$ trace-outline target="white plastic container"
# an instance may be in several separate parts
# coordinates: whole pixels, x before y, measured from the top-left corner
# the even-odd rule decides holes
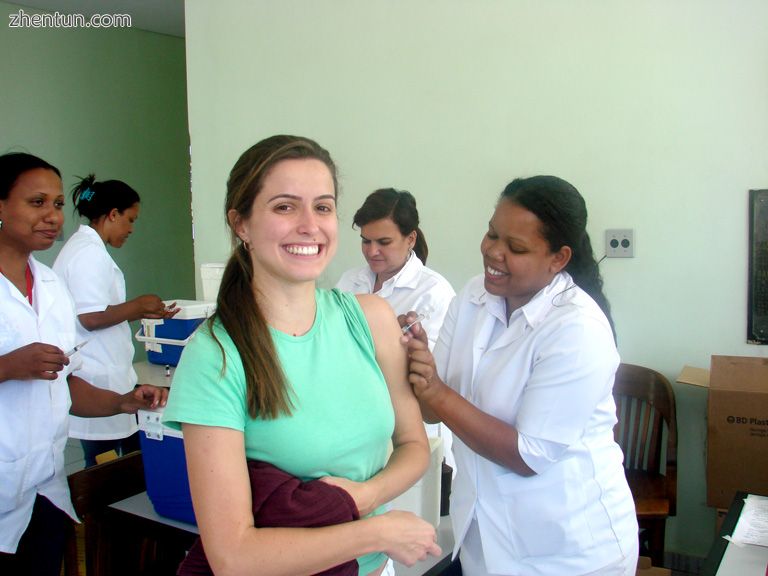
[[[202,296],[204,301],[216,301],[220,284],[226,264],[224,263],[204,263],[200,265],[200,269],[202,288]]]
[[[141,319],[141,327],[135,336],[137,340],[144,343],[149,363],[177,366],[183,348],[189,340],[197,327],[215,311],[215,302],[190,300],[176,300],[175,304],[180,310],[172,319]],[[165,301],[166,305],[173,304],[175,301]]]
[[[430,461],[428,469],[419,481],[412,487],[389,503],[390,510],[404,510],[412,512],[430,523],[437,529],[440,519],[441,485],[441,478],[443,455],[443,440],[439,437],[429,437],[430,449]]]

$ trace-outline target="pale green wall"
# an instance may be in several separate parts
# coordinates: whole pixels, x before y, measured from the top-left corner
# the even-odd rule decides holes
[[[187,123],[184,39],[131,29],[9,29],[7,15],[19,11],[19,6],[0,2],[0,68],[2,124],[0,131],[0,153],[23,150],[39,156],[61,169],[65,190],[69,190],[76,180],[74,175],[84,176],[93,171],[99,179],[122,179],[136,189],[141,197],[141,213],[133,234],[123,248],[110,251],[126,276],[128,298],[151,291],[165,298],[195,298],[190,205],[189,142]],[[67,198],[65,234],[67,238],[80,222]],[[63,244],[57,242],[51,249],[37,257],[50,265]],[[24,6],[25,13],[37,12]]]
[[[543,173],[559,175],[574,183],[587,199],[595,252],[603,253],[605,228],[635,228],[637,258],[606,260],[601,264],[619,333],[619,347],[624,361],[652,366],[673,380],[684,364],[707,366],[711,353],[767,356],[768,348],[746,345],[747,190],[768,187],[768,4],[763,0],[598,1],[432,0],[252,2],[245,0],[187,2],[187,49],[190,128],[193,152],[193,205],[197,235],[195,262],[223,260],[229,252],[222,211],[226,175],[237,157],[247,146],[275,132],[312,136],[332,152],[341,170],[341,243],[338,256],[323,281],[331,285],[345,268],[362,263],[357,234],[350,229],[351,216],[370,190],[383,186],[406,188],[416,194],[430,250],[430,264],[459,287],[482,269],[478,249],[498,192],[513,177]],[[680,439],[678,517],[668,524],[668,550],[704,557],[714,535],[714,511],[705,506],[705,391],[676,385]]]

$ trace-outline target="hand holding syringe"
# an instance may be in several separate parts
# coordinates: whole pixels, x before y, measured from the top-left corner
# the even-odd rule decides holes
[[[65,353],[65,356],[70,357],[75,353],[84,347],[89,341],[90,340],[86,340],[82,342],[73,347],[72,349]]]
[[[426,315],[421,313],[419,313],[414,320],[402,327],[402,332],[403,334],[407,334],[410,330],[416,323],[420,322],[425,319],[426,319]]]

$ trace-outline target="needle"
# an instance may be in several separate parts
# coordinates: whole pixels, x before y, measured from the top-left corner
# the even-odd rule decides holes
[[[406,325],[402,328],[402,333],[404,334],[408,333],[413,326],[417,323],[421,321],[427,317],[423,314],[418,314],[418,315],[413,321]]]
[[[69,357],[73,355],[74,353],[78,351],[83,347],[90,341],[86,340],[78,344],[65,354],[65,356]]]

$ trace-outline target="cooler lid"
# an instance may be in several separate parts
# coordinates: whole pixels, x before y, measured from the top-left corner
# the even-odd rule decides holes
[[[192,300],[165,300],[166,305],[170,305],[175,302],[176,307],[180,308],[179,312],[172,319],[183,320],[206,318],[212,315],[216,308],[216,303],[212,301]]]

